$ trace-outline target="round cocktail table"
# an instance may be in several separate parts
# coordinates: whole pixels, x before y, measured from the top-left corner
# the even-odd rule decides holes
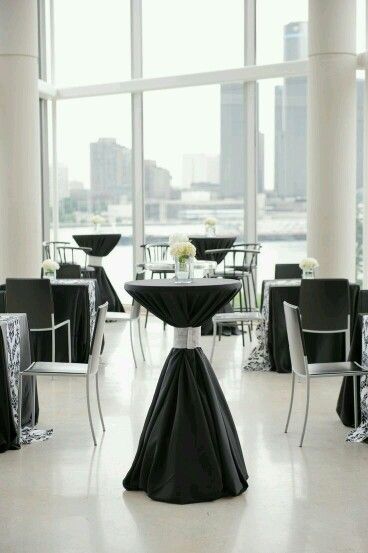
[[[180,504],[209,501],[228,496],[237,496],[246,490],[248,477],[236,429],[228,406],[218,381],[210,364],[199,345],[201,324],[215,314],[224,303],[229,302],[241,286],[238,281],[226,279],[195,279],[189,284],[178,284],[173,280],[161,280],[133,281],[125,284],[125,289],[138,302],[159,318],[174,327],[174,343],[162,370],[145,422],[134,461],[122,484],[128,490],[145,490],[151,499]]]

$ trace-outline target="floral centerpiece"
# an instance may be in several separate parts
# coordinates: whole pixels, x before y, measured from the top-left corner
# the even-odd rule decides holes
[[[56,272],[60,267],[60,265],[55,261],[51,259],[45,259],[42,264],[42,268],[44,277],[52,279],[52,278],[56,278]]]
[[[303,273],[302,277],[305,278],[314,278],[315,274],[315,269],[319,267],[319,265],[318,261],[314,258],[305,258],[300,262],[299,267],[302,269]]]
[[[216,227],[217,221],[215,218],[209,217],[207,218],[206,218],[204,222],[206,234],[208,236],[215,236],[216,234]]]
[[[170,252],[171,256],[175,259],[175,274],[177,282],[183,282],[190,283],[191,267],[191,260],[195,257],[196,253],[196,248],[192,243],[188,241],[182,242],[174,242],[170,247]]]
[[[92,225],[93,223],[94,229],[97,233],[98,232],[100,227],[104,222],[104,218],[100,215],[98,214],[94,214],[91,219]]]
[[[189,242],[189,239],[187,235],[186,234],[176,233],[178,234],[174,234],[169,237],[169,244],[170,246],[174,244],[179,242],[180,243]]]

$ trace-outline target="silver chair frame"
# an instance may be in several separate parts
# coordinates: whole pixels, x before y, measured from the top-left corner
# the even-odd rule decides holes
[[[216,343],[217,331],[217,327],[219,327],[219,341],[221,341],[222,325],[229,323],[241,323],[242,327],[242,339],[243,349],[245,346],[245,342],[244,338],[243,325],[244,324],[248,325],[248,328],[250,341],[252,341],[251,328],[253,323],[259,324],[263,320],[263,316],[258,312],[235,312],[233,313],[228,313],[229,317],[226,317],[227,320],[221,321],[216,315],[212,318],[213,328],[213,335],[211,352],[210,357],[210,362],[212,363]]]
[[[71,325],[69,319],[57,324],[55,322],[54,314],[51,314],[51,327],[45,328],[36,328],[34,329],[30,328],[30,332],[51,332],[52,340],[52,362],[55,362],[56,337],[55,332],[58,329],[66,325],[67,325],[68,339],[68,360],[70,364],[72,360],[71,357]]]

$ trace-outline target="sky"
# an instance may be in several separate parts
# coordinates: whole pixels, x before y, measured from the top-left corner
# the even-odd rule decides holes
[[[243,64],[244,22],[243,0],[142,0],[143,22],[143,68],[145,77],[169,75],[238,67]],[[58,86],[71,86],[128,80],[130,76],[130,0],[55,0],[56,82]],[[144,93],[144,150],[146,159],[153,159],[172,173],[174,187],[182,184],[182,162],[184,154],[204,153],[211,156],[220,153],[220,86],[212,85],[199,87]],[[89,144],[101,137],[116,137],[120,144],[131,147],[130,95],[124,95],[62,101],[58,102],[58,161],[68,166],[70,179],[89,184]],[[291,21],[307,21],[307,0],[257,0],[257,62],[262,64],[283,61],[283,26]],[[273,188],[274,168],[274,88],[281,80],[261,81],[259,92],[259,130],[265,134],[265,182],[268,189]],[[364,0],[358,0],[358,23],[357,50],[364,51]]]

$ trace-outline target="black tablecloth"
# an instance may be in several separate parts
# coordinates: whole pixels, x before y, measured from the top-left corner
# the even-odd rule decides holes
[[[129,490],[145,490],[152,499],[181,504],[213,500],[221,497],[240,495],[247,487],[247,474],[235,426],[224,396],[214,373],[201,348],[187,349],[175,347],[171,350],[163,368],[144,426],[134,461],[122,484]],[[232,280],[196,279],[190,284],[182,285],[170,280],[135,281],[126,284],[125,288],[132,297],[162,320],[175,327],[197,327],[216,313],[223,304],[230,301],[240,288],[240,283]]]
[[[121,237],[121,234],[84,234],[80,235],[72,235],[75,241],[79,247],[89,247],[93,250],[88,254],[93,256],[104,257],[108,255],[114,248],[118,243]]]
[[[92,265],[95,270],[94,277],[97,281],[99,287],[101,302],[102,303],[108,302],[108,310],[114,312],[125,312],[124,308],[120,300],[105,271],[104,267],[100,266],[96,266]]]
[[[291,366],[288,343],[284,313],[283,302],[286,301],[294,305],[299,305],[299,300],[300,286],[275,286],[270,288],[269,293],[269,311],[268,344],[272,369],[277,372],[284,373],[291,371]],[[345,340],[343,334],[339,335],[317,334],[305,333],[305,340],[309,363],[320,362],[342,361],[345,357]],[[356,318],[359,286],[355,284],[350,284],[351,327],[352,331]]]
[[[224,249],[231,248],[235,242],[236,237],[222,236],[216,236],[212,237],[204,236],[190,236],[189,238],[190,240],[196,248],[196,258],[199,260],[214,260],[219,264],[226,257],[226,252],[221,252],[214,254],[205,254],[205,250],[216,249]]]
[[[8,347],[5,334],[5,324],[0,321],[0,453],[12,449],[19,449],[20,446],[17,437],[17,429],[15,425],[11,407],[10,391],[8,377]],[[31,361],[29,337],[28,325],[26,315],[19,316],[20,328],[19,344],[20,350],[20,370],[24,370],[30,365]],[[33,403],[32,392],[34,383],[33,379],[27,378],[23,380],[22,391],[22,427],[30,425],[32,418]],[[35,419],[37,424],[38,414],[38,402],[36,393],[36,406]]]

